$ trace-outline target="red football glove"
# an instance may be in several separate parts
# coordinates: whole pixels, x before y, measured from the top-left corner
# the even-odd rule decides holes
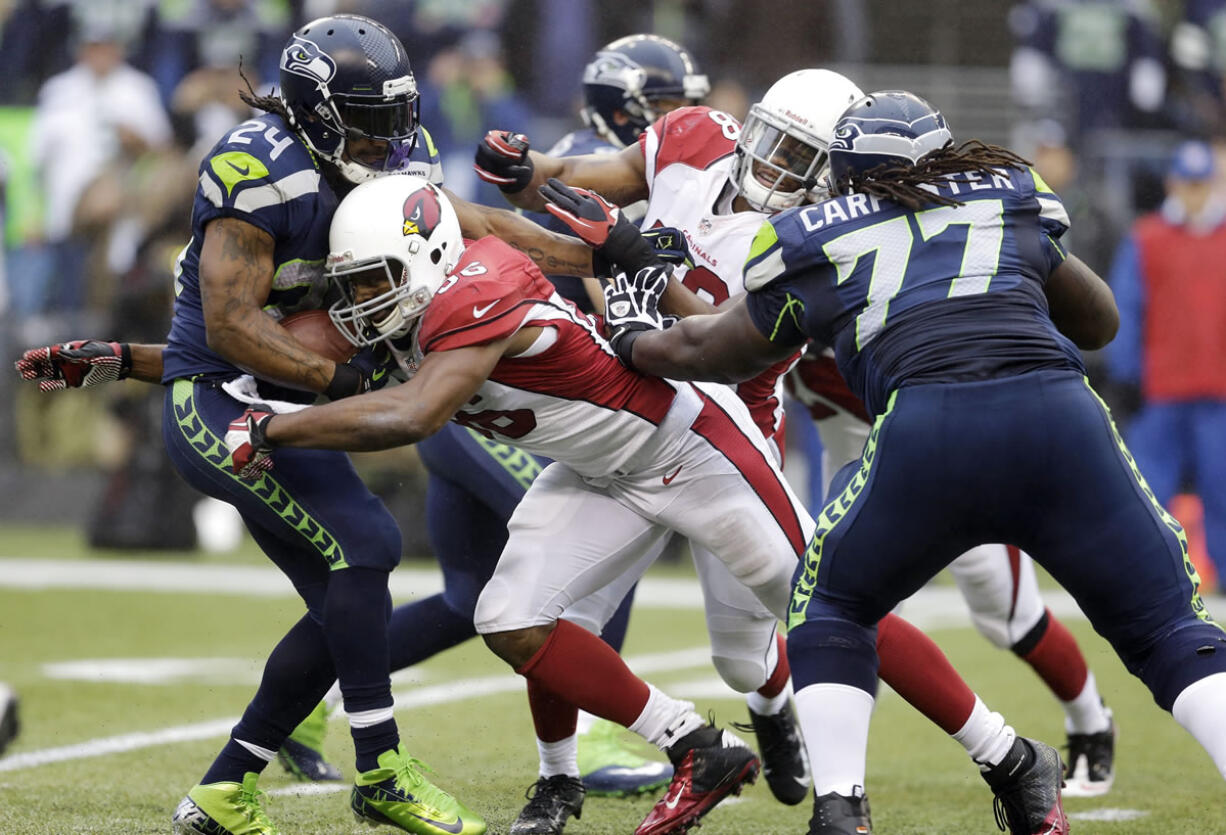
[[[267,442],[266,432],[269,421],[274,417],[274,413],[248,408],[241,417],[231,422],[225,435],[224,442],[231,454],[231,470],[243,480],[254,480],[274,465],[271,455],[273,447]]]
[[[611,276],[619,272],[636,273],[644,268],[662,263],[666,260],[620,210],[600,195],[585,189],[572,187],[555,178],[550,178],[538,191],[546,201],[546,210],[564,223],[583,241],[594,248],[593,271],[597,277]]]
[[[489,131],[478,146],[475,156],[474,170],[481,180],[497,185],[504,193],[520,192],[530,184],[534,171],[534,165],[528,155],[529,141],[525,135],[503,131]]]
[[[29,349],[15,363],[16,370],[24,380],[36,382],[41,392],[99,385],[127,378],[131,371],[130,347],[127,343],[107,342],[99,340],[77,340],[56,345]]]

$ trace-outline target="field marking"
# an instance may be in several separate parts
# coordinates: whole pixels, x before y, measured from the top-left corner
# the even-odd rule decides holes
[[[238,720],[238,716],[145,732],[137,732],[90,740],[64,746],[14,754],[0,759],[0,772],[21,770],[54,763],[121,753],[162,745],[194,741],[228,735]],[[419,686],[393,693],[397,710],[451,703],[522,690],[525,686],[522,678],[509,671],[503,674],[455,680],[444,684]],[[702,646],[681,650],[646,654],[629,658],[627,662],[637,673],[644,674],[709,665],[709,647]]]
[[[167,593],[210,594],[255,597],[292,597],[296,594],[287,578],[274,566],[177,564],[151,560],[51,560],[0,556],[0,588],[29,590],[72,589],[99,591],[143,591]],[[968,624],[969,612],[957,588],[950,586],[929,586],[904,603],[903,616],[923,629]],[[695,578],[647,577],[639,583],[634,605],[651,609],[698,610],[702,608],[701,588]],[[401,602],[433,595],[442,590],[442,574],[436,567],[424,568],[401,566],[391,573],[389,585],[393,598]],[[1043,600],[1057,617],[1084,619],[1084,615],[1066,591],[1044,589]],[[1219,608],[1226,609],[1226,601],[1207,599],[1210,603],[1219,602]]]
[[[1067,818],[1086,821],[1119,822],[1134,820],[1149,816],[1150,812],[1145,810],[1106,808],[1082,812],[1068,813]]]

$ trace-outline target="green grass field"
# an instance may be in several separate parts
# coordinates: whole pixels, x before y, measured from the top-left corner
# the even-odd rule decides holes
[[[18,587],[15,559],[28,559],[96,561],[71,533],[0,527],[0,679],[14,686],[22,696],[23,733],[0,762],[0,834],[29,835],[167,833],[173,806],[202,773],[254,689],[262,657],[301,612],[294,597],[199,593],[189,585],[165,591]],[[493,832],[507,832],[535,775],[535,751],[522,683],[479,643],[471,642],[395,679],[400,729],[411,750],[436,770],[436,780],[485,815]],[[1153,703],[1083,620],[1071,622],[1120,726],[1117,787],[1105,799],[1065,801],[1078,833],[1226,833],[1226,806],[1222,784],[1205,753]],[[889,692],[882,694],[873,724],[868,777],[876,831],[885,833],[995,833],[990,795],[960,748]],[[744,708],[703,661],[705,638],[700,611],[639,607],[634,614],[625,655],[648,678],[674,695],[690,698],[721,720],[744,720]],[[1060,745],[1063,738],[1060,709],[1026,666],[991,647],[968,627],[934,628],[931,632],[981,695],[1022,733]],[[285,833],[337,834],[364,831],[348,813],[346,790],[304,795],[275,763],[263,778],[269,812]],[[810,808],[779,806],[762,782],[707,816],[702,833],[805,833]],[[567,833],[631,833],[654,800],[590,799]],[[142,566],[263,565],[263,559],[249,547],[232,556],[170,560],[142,555]],[[328,753],[352,775],[352,750],[342,720],[330,726]],[[93,667],[68,678],[67,662],[93,662]],[[686,576],[686,568],[662,567],[650,576]],[[101,751],[100,739],[125,750]],[[406,568],[425,569],[429,563],[408,561]]]

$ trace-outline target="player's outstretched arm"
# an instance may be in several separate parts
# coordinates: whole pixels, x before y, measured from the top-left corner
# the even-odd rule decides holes
[[[512,211],[484,206],[466,201],[443,189],[456,212],[464,237],[475,240],[488,235],[493,235],[528,255],[545,274],[593,276],[592,249],[577,238],[550,231]]]
[[[474,396],[515,337],[494,342],[427,354],[416,374],[405,384],[322,406],[313,407],[291,414],[277,415],[268,420],[263,432],[269,447],[287,446],[356,451],[381,450],[414,443],[436,432],[465,404]]]
[[[1053,270],[1044,287],[1052,320],[1060,331],[1082,349],[1095,350],[1105,347],[1114,337],[1119,327],[1119,312],[1112,292],[1107,283],[1079,258],[1071,255]]]
[[[475,168],[479,176],[498,185],[511,203],[520,208],[537,211],[544,210],[545,202],[537,190],[551,178],[556,178],[570,185],[598,192],[616,205],[623,206],[649,197],[642,151],[636,143],[615,154],[592,154],[561,158],[551,157],[528,149],[526,138],[518,134],[518,141],[509,141],[506,132],[490,131],[478,147]]]
[[[350,366],[334,362],[311,351],[262,309],[271,290],[275,267],[273,238],[267,232],[245,221],[224,217],[210,222],[205,229],[199,267],[201,295],[208,346],[230,362],[258,377],[298,389],[325,393],[333,400],[364,391],[366,384],[360,372]]]
[[[742,297],[718,314],[685,317],[667,330],[639,331],[631,335],[633,340],[626,350],[633,367],[643,373],[678,380],[702,380],[730,384],[750,379],[794,353],[798,346],[776,344],[767,339],[755,326]]]
[[[162,374],[162,352],[166,346],[109,342],[102,340],[76,340],[58,344],[27,349],[15,363],[15,368],[22,379],[36,384],[42,392],[93,386],[124,379],[134,379],[150,383],[160,383]]]

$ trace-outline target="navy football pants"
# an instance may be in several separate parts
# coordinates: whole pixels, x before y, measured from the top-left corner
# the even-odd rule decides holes
[[[871,626],[965,550],[983,542],[1011,542],[1032,555],[1074,597],[1095,627],[1167,710],[1185,686],[1209,674],[1226,671],[1226,634],[1205,613],[1181,527],[1154,499],[1126,449],[1105,407],[1080,375],[1062,371],[1044,371],[982,382],[909,386],[898,390],[875,424],[862,458],[840,471],[796,579],[790,620],[789,652],[797,689],[815,681],[840,681],[874,692]]]

